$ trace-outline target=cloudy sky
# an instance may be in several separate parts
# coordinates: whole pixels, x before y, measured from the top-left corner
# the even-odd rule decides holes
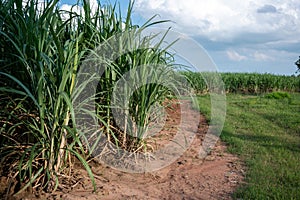
[[[300,56],[300,0],[262,0],[258,1],[250,0],[232,0],[228,1],[222,0],[212,0],[208,1],[200,0],[136,0],[134,7],[134,15],[133,19],[134,23],[141,24],[154,15],[158,14],[157,20],[171,20],[165,27],[172,27],[173,30],[186,34],[196,40],[199,44],[203,46],[214,61],[220,71],[241,72],[253,72],[266,73],[285,74],[289,75],[294,74],[297,68],[294,63]],[[125,12],[128,0],[118,0]],[[63,0],[61,4],[70,4],[75,1],[69,0]],[[105,3],[108,1],[100,1]]]

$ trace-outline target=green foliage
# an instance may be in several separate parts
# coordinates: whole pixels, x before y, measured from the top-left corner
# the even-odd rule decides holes
[[[256,96],[233,94],[227,95],[227,111],[226,120],[223,131],[220,138],[227,143],[229,151],[238,155],[242,159],[246,166],[245,183],[240,186],[233,196],[236,199],[297,199],[300,194],[300,165],[299,167],[300,159],[299,155],[300,149],[300,106],[300,93],[287,93],[293,103],[272,98],[265,98],[262,96]],[[209,96],[199,96],[200,110],[204,108],[210,108],[209,103]],[[204,113],[209,119],[209,111]]]
[[[296,65],[298,69],[297,69],[296,73],[300,72],[300,55],[299,58],[295,63],[295,65]]]
[[[285,99],[283,98],[291,99],[291,97],[289,93],[285,92],[273,92],[268,94],[267,95],[266,93],[265,98],[272,99]]]
[[[300,91],[300,77],[294,76],[275,75],[269,74],[245,73],[220,73],[225,86],[226,93],[239,93],[254,94],[265,93],[275,91],[279,91],[296,92]],[[208,93],[208,83],[215,81],[213,76],[210,76],[211,72],[204,72],[200,73],[194,72],[182,72],[186,76],[197,93]],[[207,84],[205,81],[206,78]]]
[[[142,27],[136,32],[130,32],[119,39],[112,39],[107,41],[113,45],[117,42],[116,52],[126,52],[116,59],[111,54],[108,58],[101,47],[100,52],[95,59],[99,63],[103,62],[102,56],[106,56],[106,60],[117,60],[112,64],[106,65],[103,74],[100,78],[100,82],[97,89],[99,91],[98,106],[98,112],[103,120],[101,126],[109,141],[114,142],[117,146],[120,145],[127,150],[132,151],[141,148],[140,144],[145,148],[143,140],[151,122],[149,119],[155,117],[151,111],[152,107],[157,104],[161,104],[171,92],[172,89],[176,90],[176,85],[171,85],[177,82],[176,78],[179,77],[174,70],[172,55],[168,54],[167,49],[158,49],[164,37],[157,43],[155,47],[151,47],[151,43],[152,37],[146,37],[141,40],[136,40],[136,36],[146,27]],[[113,112],[118,114],[114,117]]]
[[[164,21],[152,22],[153,17],[139,29],[131,21],[131,15],[133,3],[129,3],[126,18],[122,17],[117,5],[99,5],[94,13],[88,0],[78,1],[70,12],[59,9],[58,0],[41,3],[36,0],[30,0],[25,3],[20,0],[0,0],[0,7],[0,115],[0,143],[1,171],[8,170],[12,177],[17,179],[21,184],[23,191],[26,187],[43,189],[51,191],[56,189],[67,168],[72,168],[71,155],[79,160],[87,170],[94,185],[94,179],[87,162],[89,153],[82,141],[82,133],[78,132],[73,102],[80,90],[76,89],[77,75],[83,61],[95,48],[115,35],[127,31],[138,37],[141,31],[151,25]],[[167,70],[171,70],[172,57],[166,53],[166,49],[159,50],[160,42],[153,47],[148,47],[153,37],[140,39],[145,43],[135,47],[135,51],[124,55],[113,61],[106,69],[100,80],[97,103],[98,114],[92,114],[107,131],[109,135],[113,135],[117,143],[122,136],[115,136],[118,132],[112,131],[110,104],[112,87],[122,75],[129,70],[143,64],[166,64]],[[144,114],[151,105],[164,98],[168,91],[164,87],[152,86],[141,88],[142,97],[137,93],[134,97],[131,114],[137,113],[136,121],[146,127],[147,116]],[[81,93],[89,83],[89,78],[80,85]],[[133,109],[146,102],[150,103],[139,110]],[[75,10],[76,5],[82,6],[82,10],[78,14]],[[152,100],[148,101],[148,93],[153,96]],[[119,45],[125,45],[124,41]]]

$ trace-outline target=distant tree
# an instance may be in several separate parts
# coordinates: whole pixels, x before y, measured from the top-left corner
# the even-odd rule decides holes
[[[296,73],[300,72],[300,55],[299,58],[295,63],[295,65],[296,65],[298,69],[297,69]]]

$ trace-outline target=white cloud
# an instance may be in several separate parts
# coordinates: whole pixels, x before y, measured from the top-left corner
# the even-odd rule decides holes
[[[77,5],[76,6],[72,6],[67,4],[63,4],[60,8],[61,10],[66,11],[67,11],[66,13],[65,11],[62,15],[62,18],[65,20],[69,19],[69,17],[70,17],[68,12],[69,12],[70,11],[74,12],[78,14],[83,13],[84,15],[83,10],[83,8]]]
[[[300,1],[294,0],[281,1],[271,0],[264,0],[258,1],[246,0],[242,1],[238,0],[225,1],[221,0],[212,0],[208,1],[188,0],[181,1],[173,0],[157,0],[153,1],[143,0],[136,0],[136,11],[146,18],[153,16],[155,14],[159,14],[162,19],[170,19],[176,23],[175,28],[191,35],[199,35],[207,37],[212,40],[222,41],[223,40],[234,40],[234,37],[243,33],[270,33],[283,36],[284,37],[293,35],[295,37],[300,34]],[[292,29],[294,33],[290,34]]]
[[[226,52],[229,59],[233,61],[238,61],[247,60],[247,57],[243,55],[241,55],[237,52],[233,50],[227,50]]]
[[[248,63],[250,70],[254,69],[256,65],[258,71],[268,70],[272,73],[274,69],[281,73],[285,70],[293,71],[294,63],[294,59],[297,59],[300,52],[300,0],[287,0],[283,1],[277,0],[262,0],[258,1],[248,0],[232,0],[228,1],[220,0],[201,1],[197,0],[186,0],[182,1],[172,0],[155,0],[151,1],[145,0],[136,0],[134,11],[147,19],[158,13],[162,20],[168,19],[173,21],[173,24],[167,23],[165,27],[171,26],[175,30],[191,36],[204,46],[209,53],[217,57],[216,64],[226,67],[242,61],[248,61],[242,63],[245,67]],[[240,66],[240,62],[235,66]]]
[[[67,4],[62,4],[64,5],[61,5],[60,9],[67,11],[71,11],[76,13],[78,14],[82,13],[83,17],[84,15],[84,11],[82,7],[82,6],[75,5],[75,6]],[[98,4],[99,5],[97,0],[90,0],[91,12],[92,15],[95,14],[98,8]],[[68,13],[64,13],[63,16],[64,19],[68,19],[69,18],[69,14]]]
[[[254,52],[253,56],[254,60],[259,61],[266,61],[275,60],[273,58],[263,53],[261,53],[257,51],[255,52]]]

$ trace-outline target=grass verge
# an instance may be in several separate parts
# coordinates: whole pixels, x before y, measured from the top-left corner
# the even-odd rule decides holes
[[[256,96],[233,94],[227,95],[227,114],[224,128],[221,135],[221,139],[227,143],[230,152],[236,154],[245,162],[247,169],[245,180],[246,183],[240,186],[234,194],[234,199],[297,199],[300,195],[300,104],[300,93],[290,93],[288,98],[269,98],[273,95],[260,96]],[[201,111],[208,119],[210,115],[210,100],[209,96],[199,96],[199,107]]]

